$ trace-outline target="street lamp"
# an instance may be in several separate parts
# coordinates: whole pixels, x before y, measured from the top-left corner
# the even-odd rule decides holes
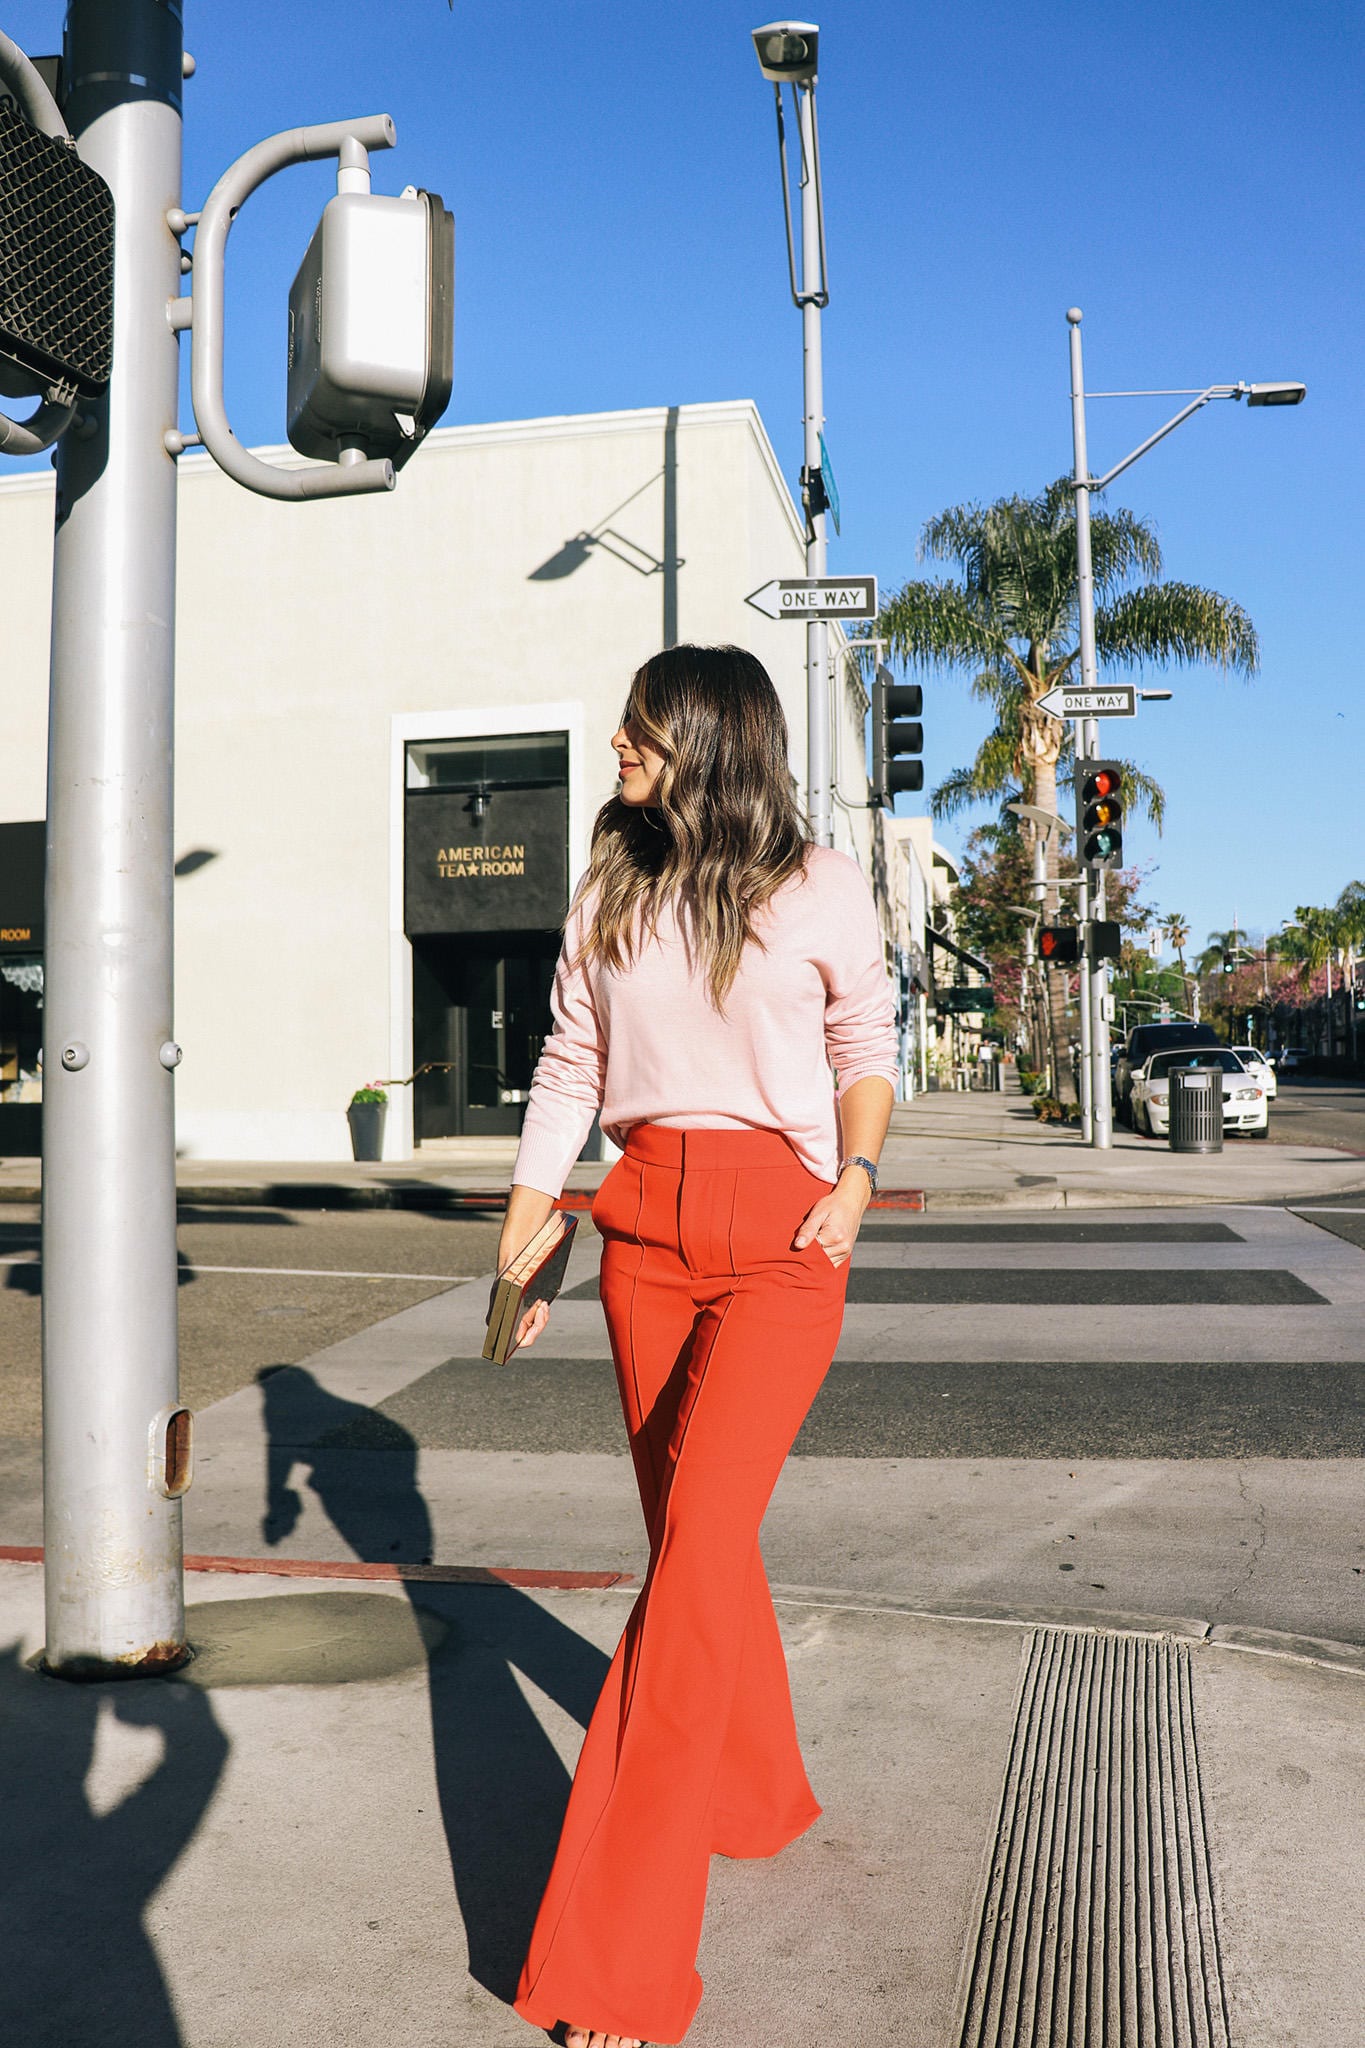
[[[825,477],[821,312],[829,300],[815,94],[819,30],[814,23],[778,20],[751,31],[761,72],[774,89],[791,296],[802,315],[804,367],[802,501],[806,516],[806,573],[811,579],[825,576],[827,563],[826,512],[830,502]],[[809,824],[816,844],[833,845],[826,622],[807,619],[807,791]],[[796,107],[800,154],[801,276],[798,285],[783,104],[783,86],[790,83]]]
[[[1306,385],[1293,381],[1209,385],[1200,390],[1108,392],[1089,394],[1096,397],[1181,396],[1191,401],[1102,476],[1092,477],[1088,466],[1081,335],[1082,309],[1072,306],[1066,315],[1069,326],[1081,681],[1089,691],[1098,688],[1090,517],[1090,494],[1102,490],[1189,417],[1215,399],[1246,400],[1249,406],[1296,405],[1306,397]],[[1082,1005],[1083,1045],[1088,1034],[1089,1092],[1093,1114],[1083,1120],[1083,1131],[1094,1147],[1107,1150],[1112,1144],[1112,1108],[1108,1083],[1110,1002],[1107,965],[1096,962],[1088,975],[1089,986]],[[1078,721],[1077,761],[1099,757],[1099,721],[1091,718]],[[1081,893],[1081,916],[1104,918],[1104,869],[1095,869],[1093,887]]]

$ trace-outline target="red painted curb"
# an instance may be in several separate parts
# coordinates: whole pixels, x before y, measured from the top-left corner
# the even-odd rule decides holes
[[[373,1582],[413,1582],[439,1584],[504,1585],[532,1589],[576,1590],[605,1589],[633,1582],[633,1574],[617,1572],[559,1571],[532,1568],[402,1564],[353,1560],[310,1561],[293,1559],[187,1555],[183,1561],[186,1572],[252,1575]],[[42,1547],[0,1546],[0,1563],[42,1563],[44,1554]]]

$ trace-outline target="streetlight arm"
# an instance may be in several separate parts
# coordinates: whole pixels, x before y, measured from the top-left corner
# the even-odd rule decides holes
[[[1102,490],[1195,412],[1214,399],[1240,399],[1247,388],[1241,383],[1234,385],[1221,384],[1206,388],[1135,449],[1101,477],[1080,479],[1074,487],[1098,491]]]

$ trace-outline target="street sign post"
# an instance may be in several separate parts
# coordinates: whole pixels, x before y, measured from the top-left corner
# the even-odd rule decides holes
[[[1134,685],[1092,686],[1061,684],[1050,690],[1037,700],[1037,707],[1059,718],[1081,719],[1096,718],[1131,718],[1136,716],[1137,689]]]
[[[875,576],[855,576],[842,578],[773,579],[748,596],[744,601],[770,618],[829,619],[870,619],[876,616],[878,608],[877,583]]]

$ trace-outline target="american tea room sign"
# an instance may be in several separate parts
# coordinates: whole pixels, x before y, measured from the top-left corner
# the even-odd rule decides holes
[[[538,788],[494,788],[479,802],[469,793],[438,789],[408,791],[406,804],[405,929],[410,935],[553,927],[561,923],[567,908],[567,790],[558,785]]]

